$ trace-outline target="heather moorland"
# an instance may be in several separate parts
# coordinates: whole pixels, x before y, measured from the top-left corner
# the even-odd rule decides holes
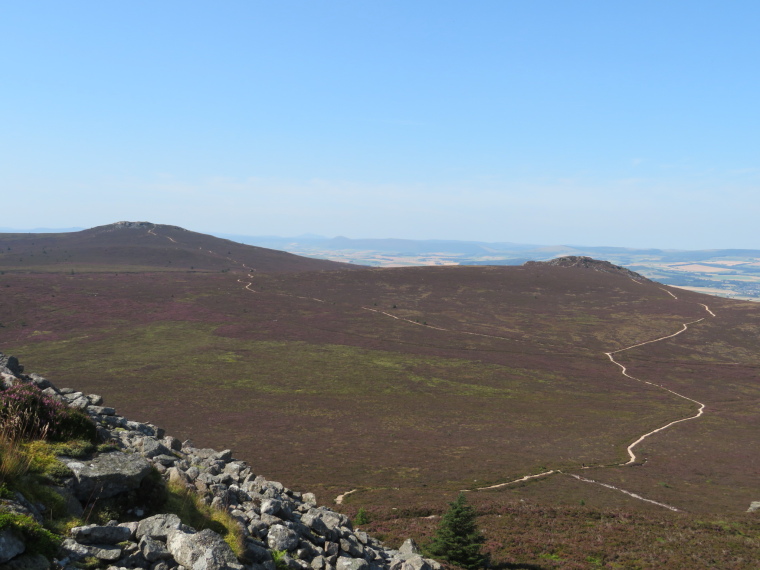
[[[314,490],[325,504],[350,491],[335,508],[354,516],[361,506],[371,515],[367,529],[391,542],[410,535],[425,543],[449,501],[462,489],[477,510],[493,562],[508,567],[552,568],[634,567],[755,567],[760,527],[756,514],[744,512],[756,496],[760,461],[756,455],[760,306],[667,287],[602,262],[557,265],[366,268],[303,258],[217,239],[167,225],[107,226],[73,234],[0,235],[0,345],[60,385],[101,394],[124,415],[155,423],[199,445],[231,449],[265,476],[297,489]],[[677,421],[631,447],[640,437]]]

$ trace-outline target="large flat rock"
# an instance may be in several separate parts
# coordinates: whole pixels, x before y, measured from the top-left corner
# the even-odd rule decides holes
[[[102,454],[85,462],[64,458],[60,459],[73,471],[75,478],[74,495],[81,501],[85,503],[98,499],[113,497],[138,488],[143,480],[151,471],[151,464],[140,455],[120,452],[116,451]]]

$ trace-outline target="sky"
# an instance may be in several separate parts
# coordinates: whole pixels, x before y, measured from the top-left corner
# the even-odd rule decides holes
[[[0,0],[0,195],[5,203],[3,227],[90,227],[125,220],[171,224],[206,233],[295,236],[306,233],[357,238],[450,239],[527,243],[691,249],[760,247],[760,72],[760,2],[687,0],[622,2],[603,0],[394,0],[52,1]]]

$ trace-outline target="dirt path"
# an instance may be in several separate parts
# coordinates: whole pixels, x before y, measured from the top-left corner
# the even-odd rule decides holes
[[[628,378],[666,391],[678,397],[699,405],[697,413],[692,416],[672,421],[665,425],[644,434],[626,448],[630,459],[626,462],[614,465],[596,466],[584,466],[583,469],[589,469],[593,467],[621,467],[630,465],[636,462],[637,458],[633,450],[640,443],[652,435],[665,430],[679,423],[692,420],[700,417],[704,414],[705,404],[694,399],[674,391],[659,384],[637,378],[629,374],[626,367],[614,359],[613,355],[642,346],[672,338],[686,332],[689,326],[704,321],[704,317],[684,324],[681,329],[675,333],[639,343],[620,349],[604,353],[609,360],[620,368],[623,375]],[[681,511],[675,507],[649,499],[635,493],[604,483],[569,473],[564,473],[559,470],[551,470],[541,473],[527,476],[505,483],[474,489],[478,491],[495,489],[536,478],[556,474],[564,474],[583,482],[595,484],[623,493],[636,499],[654,504],[673,511]],[[715,313],[704,303],[696,303],[704,308],[711,317],[716,317]],[[667,289],[659,288],[677,300],[677,296]]]
[[[623,466],[636,462],[637,458],[633,451],[633,448],[650,436],[666,429],[676,424],[695,419],[703,415],[705,407],[705,404],[669,389],[659,384],[637,378],[627,373],[627,368],[623,365],[615,360],[612,355],[633,348],[661,340],[673,337],[687,330],[688,326],[685,323],[682,330],[677,333],[651,341],[634,345],[617,351],[605,353],[613,363],[621,368],[621,373],[626,377],[639,382],[653,386],[668,392],[678,397],[697,404],[699,408],[696,414],[692,416],[673,421],[661,427],[646,433],[628,446],[627,451],[629,455],[629,460],[619,465]],[[693,324],[705,319],[700,319],[687,324]]]
[[[159,235],[154,232],[152,228],[147,230],[148,234],[158,237],[160,237]],[[177,241],[172,238],[168,236],[162,236],[165,237],[170,241],[174,243],[177,243]]]
[[[496,489],[511,485],[516,483],[523,482],[536,478],[550,475],[556,473],[561,473],[561,471],[555,470],[548,471],[532,475],[528,475],[518,479],[508,482],[480,488],[475,489],[476,491]],[[465,490],[462,492],[467,492],[471,490]]]
[[[390,317],[391,318],[411,324],[424,327],[429,329],[452,333],[470,335],[515,342],[520,340],[506,337],[466,331],[438,327],[422,323],[398,316],[382,311],[362,306],[362,309]]]
[[[567,473],[567,475],[583,482],[594,484],[620,492],[639,500],[657,505],[675,512],[682,512],[681,510],[675,507],[643,497],[637,494],[615,486],[590,479],[575,474]]]
[[[351,490],[346,492],[340,495],[335,498],[335,503],[339,505],[342,504],[345,497],[356,492],[359,489],[353,489]]]
[[[258,293],[259,292],[251,288],[252,282],[248,282],[244,287],[244,289],[246,289],[251,292],[256,293]],[[245,282],[240,279],[237,279],[237,282],[242,283],[244,283]]]

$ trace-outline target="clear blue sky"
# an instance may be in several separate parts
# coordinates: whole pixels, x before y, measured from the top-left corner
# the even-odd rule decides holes
[[[4,227],[87,227],[122,220],[148,220],[208,232],[291,235],[310,232],[329,236],[427,238],[697,249],[731,247],[760,249],[760,1],[608,1],[289,0],[204,2],[183,0],[0,1],[0,191],[5,205]]]

